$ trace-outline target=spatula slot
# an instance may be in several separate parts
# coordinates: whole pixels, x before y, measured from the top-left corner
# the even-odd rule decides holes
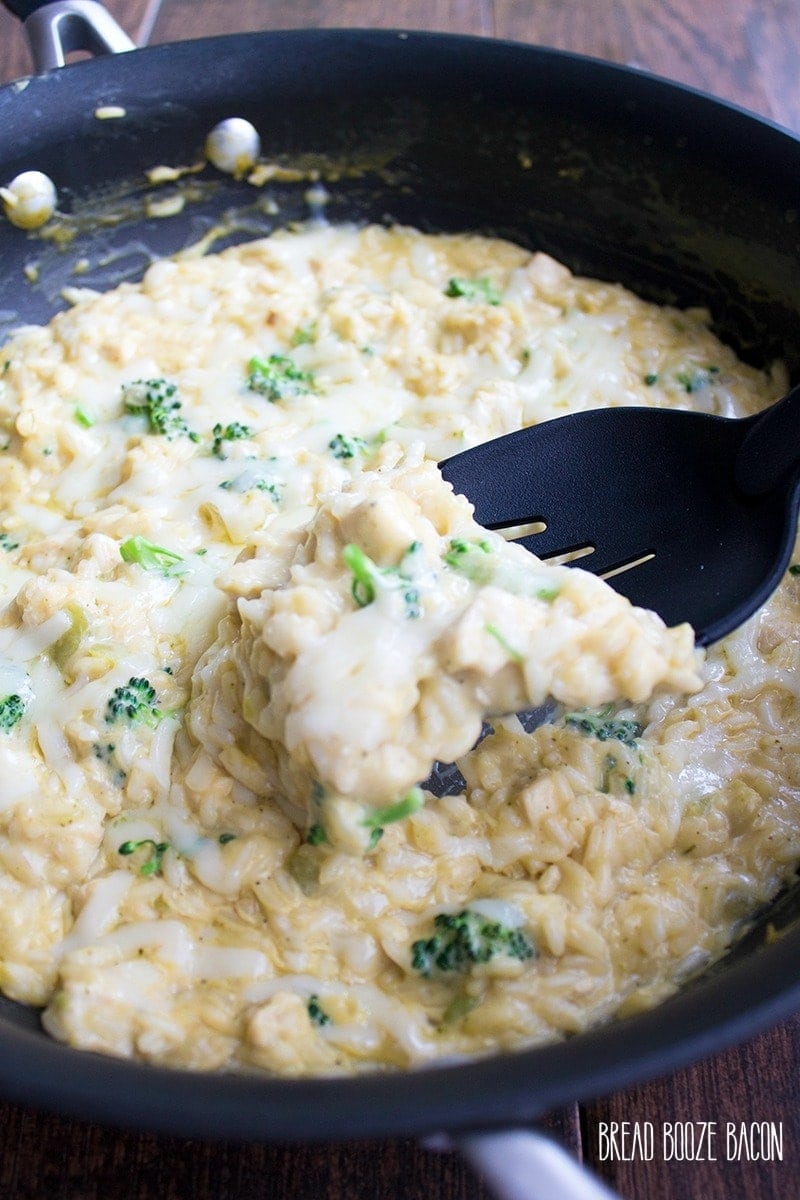
[[[546,531],[547,525],[545,521],[539,519],[531,521],[525,522],[518,524],[501,527],[497,527],[497,532],[501,533],[507,540],[519,540],[525,537],[529,537]]]
[[[624,573],[644,564],[655,558],[655,551],[635,557],[600,573],[601,578],[606,580]]]
[[[543,555],[543,559],[550,565],[565,565],[570,564],[595,553],[597,547],[592,544],[587,544],[582,546],[574,547],[570,549],[559,553]]]

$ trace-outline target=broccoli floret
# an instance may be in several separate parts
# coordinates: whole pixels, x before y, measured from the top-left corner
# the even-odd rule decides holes
[[[535,953],[534,945],[524,931],[489,919],[478,913],[466,909],[457,914],[439,913],[434,920],[435,933],[429,938],[416,941],[411,946],[412,967],[427,978],[435,970],[445,973],[469,970],[472,965],[487,962],[500,954],[523,961],[532,958]]]
[[[306,836],[306,841],[309,845],[316,846],[323,844],[327,841],[327,836],[324,827],[321,823],[315,823],[310,826]]]
[[[108,702],[106,710],[106,723],[111,724],[124,720],[134,724],[143,724],[153,727],[166,715],[159,710],[156,704],[156,692],[148,680],[142,677],[131,677],[127,684],[116,688]]]
[[[332,1020],[329,1014],[326,1013],[319,1003],[319,998],[315,995],[311,995],[308,1000],[307,1007],[308,1014],[311,1021],[316,1026],[321,1027],[332,1024]]]
[[[613,716],[612,704],[596,710],[586,708],[563,714],[565,724],[601,741],[616,740],[633,749],[636,749],[636,739],[641,736],[642,726],[635,720]]]
[[[247,365],[247,385],[250,390],[262,395],[269,401],[274,403],[282,399],[304,394],[314,390],[314,378],[311,372],[302,371],[289,356],[274,354],[265,359],[256,356],[250,359]]]
[[[157,545],[142,536],[136,536],[128,539],[120,545],[120,555],[125,563],[136,563],[146,570],[159,570],[166,576],[174,576],[184,572],[183,557],[179,554]]]
[[[213,440],[212,453],[220,459],[226,458],[223,447],[225,441],[245,440],[252,437],[252,429],[248,426],[237,421],[224,426],[218,422],[212,430]]]
[[[149,847],[149,855],[139,868],[139,873],[144,876],[159,874],[161,871],[163,856],[169,848],[169,842],[157,842],[153,839],[145,839],[124,842],[118,848],[118,853],[124,856],[130,856],[143,847]]]
[[[453,277],[449,281],[445,293],[446,297],[463,298],[482,301],[491,305],[496,306],[500,304],[502,298],[499,292],[490,279],[484,277],[478,278]]]
[[[260,477],[257,473],[257,469],[247,468],[234,478],[222,481],[218,486],[223,490],[230,491],[241,494],[246,494],[253,491],[258,491],[268,494],[276,505],[281,504],[283,482]]]
[[[24,701],[19,694],[14,693],[6,696],[0,702],[0,730],[7,733],[15,727],[23,717],[26,706]]]
[[[616,791],[621,787],[622,791],[630,796],[635,795],[637,790],[636,780],[633,775],[629,773],[631,766],[626,760],[627,756],[623,755],[621,762],[613,754],[607,754],[604,761],[599,790],[605,795]]]
[[[191,431],[183,417],[176,415],[182,404],[177,398],[177,385],[163,379],[138,380],[122,385],[123,398],[127,411],[135,415],[145,416],[148,420],[150,432],[165,436],[169,441],[179,436],[186,436],[195,441],[199,441],[199,436]]]
[[[115,753],[116,748],[114,743],[94,743],[93,748],[93,752],[96,759],[108,767],[113,781],[118,786],[122,786],[127,778],[127,772],[119,767],[116,760]]]
[[[366,454],[369,448],[366,440],[358,436],[349,436],[342,433],[337,433],[328,444],[328,448],[332,453],[334,458],[342,460],[352,459],[358,454]]]

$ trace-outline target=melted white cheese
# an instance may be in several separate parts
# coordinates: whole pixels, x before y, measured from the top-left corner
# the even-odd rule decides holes
[[[660,404],[744,416],[782,394],[785,376],[747,368],[710,333],[707,314],[649,306],[618,286],[574,278],[561,264],[497,240],[392,229],[330,228],[319,222],[215,255],[154,263],[142,281],[101,296],[75,289],[73,307],[44,328],[23,329],[0,350],[0,701],[16,695],[0,739],[0,987],[11,997],[44,1006],[46,1029],[76,1046],[196,1069],[243,1067],[297,1075],[405,1066],[545,1041],[662,999],[695,963],[721,954],[746,914],[769,898],[800,862],[799,581],[790,577],[764,613],[709,656],[705,686],[686,699],[690,645],[664,674],[645,654],[628,655],[625,678],[606,669],[625,657],[623,610],[613,609],[593,653],[573,653],[601,612],[550,606],[538,642],[518,585],[532,563],[479,587],[442,567],[442,540],[454,536],[446,502],[426,491],[427,552],[404,565],[422,617],[407,619],[405,592],[386,587],[359,609],[341,558],[344,537],[322,538],[325,515],[423,456],[427,464],[518,426],[596,404]],[[460,755],[476,733],[480,715],[557,690],[569,705],[629,694],[630,703],[605,715],[555,712],[533,734],[505,719],[458,761],[466,786],[384,825],[364,827],[365,802],[390,802],[438,756]],[[459,955],[424,974],[420,950],[463,910],[507,932],[483,962]],[[402,562],[421,517],[382,507],[389,520],[360,518],[347,535],[385,569]],[[146,680],[153,690],[148,720],[131,722],[111,701],[133,680]],[[269,700],[284,651],[297,667],[286,710]],[[317,793],[322,762],[327,787],[351,780],[338,810]],[[167,552],[147,563],[121,553],[134,538]],[[364,844],[367,856],[339,851],[334,842]],[[165,403],[143,412],[149,391]],[[302,757],[320,752],[313,775]]]

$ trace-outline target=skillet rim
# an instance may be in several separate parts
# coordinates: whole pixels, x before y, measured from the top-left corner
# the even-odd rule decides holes
[[[104,1123],[190,1137],[306,1141],[407,1134],[523,1123],[566,1101],[589,1098],[680,1067],[745,1038],[800,1008],[800,983],[795,966],[800,958],[800,928],[793,928],[773,946],[756,946],[737,964],[721,962],[704,978],[645,1014],[601,1026],[557,1044],[449,1065],[436,1065],[401,1073],[380,1072],[351,1078],[288,1080],[248,1075],[202,1074],[140,1064],[67,1048],[31,1027],[30,1010],[24,1010],[26,1026],[12,1020],[13,1002],[0,1001],[0,1088],[9,1099]],[[640,81],[664,95],[689,97],[707,113],[721,112],[789,139],[799,153],[800,139],[791,131],[736,104],[647,71],[564,50],[468,35],[422,31],[336,28],[235,34],[157,45],[122,56],[193,56],[242,42],[302,39],[310,44],[394,45],[399,41],[521,51],[533,61],[563,62],[614,78]],[[88,82],[94,73],[105,78],[105,59],[67,67]],[[25,86],[38,86],[61,74],[64,69],[29,78]],[[21,93],[19,80],[0,89],[0,99]],[[309,1129],[309,1119],[323,1115],[322,1130]]]

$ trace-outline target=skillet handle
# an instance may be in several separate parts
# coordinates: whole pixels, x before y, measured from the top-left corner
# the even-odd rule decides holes
[[[499,1200],[582,1200],[620,1200],[619,1196],[550,1137],[536,1130],[517,1130],[447,1135],[448,1147],[458,1150],[483,1179],[491,1193]]]
[[[85,51],[95,55],[115,54],[135,49],[135,45],[110,14],[98,0],[2,0],[6,7],[23,19],[36,73],[65,66],[67,53]]]

